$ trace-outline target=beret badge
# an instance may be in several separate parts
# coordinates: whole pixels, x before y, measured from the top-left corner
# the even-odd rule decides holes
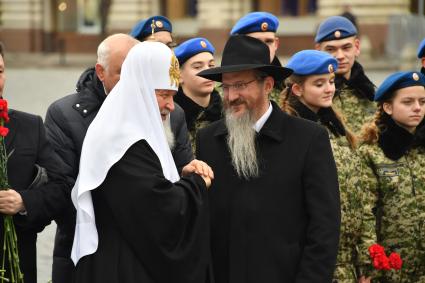
[[[413,80],[418,81],[419,79],[419,75],[417,73],[413,73],[412,76]]]
[[[337,32],[336,30],[334,34],[335,38],[340,38],[341,37],[341,33],[338,29]]]

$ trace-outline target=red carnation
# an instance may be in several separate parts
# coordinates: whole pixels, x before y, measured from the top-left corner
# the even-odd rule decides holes
[[[9,129],[5,127],[1,126],[0,127],[0,136],[4,137],[7,136],[7,135],[9,131]]]
[[[391,269],[390,265],[389,260],[385,254],[377,256],[373,259],[373,264],[375,269],[382,270],[389,270]]]
[[[0,115],[0,118],[4,118],[3,119],[5,123],[9,122],[10,118],[9,119],[8,112],[6,111],[2,111]]]
[[[390,254],[389,259],[389,263],[391,267],[392,268],[396,270],[400,270],[402,266],[403,261],[402,260],[399,254],[394,252]]]
[[[7,101],[3,99],[0,99],[0,111],[6,111],[7,113]]]
[[[368,250],[369,250],[370,257],[373,259],[378,256],[385,255],[385,251],[384,249],[381,245],[377,244],[374,244],[370,246]]]

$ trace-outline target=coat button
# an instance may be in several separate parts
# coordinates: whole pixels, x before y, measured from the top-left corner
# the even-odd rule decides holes
[[[80,104],[77,103],[75,106],[78,108],[80,107]]]
[[[83,113],[86,114],[87,112],[86,108],[85,110],[84,108]]]

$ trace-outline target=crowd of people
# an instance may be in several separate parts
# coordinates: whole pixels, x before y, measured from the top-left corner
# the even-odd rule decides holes
[[[5,139],[10,190],[0,190],[0,214],[13,215],[19,249],[20,266],[26,283],[37,283],[36,254],[37,234],[52,221],[57,222],[52,269],[52,283],[141,282],[222,283],[295,282],[363,283],[374,282],[409,283],[425,281],[425,38],[418,47],[418,57],[424,67],[420,70],[394,72],[376,88],[357,59],[360,54],[360,38],[355,23],[342,16],[331,16],[319,24],[311,49],[294,53],[283,67],[276,54],[280,43],[276,34],[279,18],[267,12],[252,12],[239,19],[232,29],[223,50],[220,67],[215,64],[216,49],[208,39],[199,36],[175,45],[170,21],[165,16],[154,16],[138,22],[128,34],[111,34],[98,45],[96,65],[81,73],[75,92],[56,101],[48,108],[44,123],[40,117],[10,109],[9,133]],[[0,45],[0,97],[5,83],[4,47]],[[398,258],[374,255],[376,244]]]

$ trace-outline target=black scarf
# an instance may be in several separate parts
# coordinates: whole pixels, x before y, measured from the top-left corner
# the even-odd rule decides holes
[[[362,66],[356,61],[355,61],[351,70],[351,75],[348,81],[344,76],[340,75],[336,75],[335,82],[336,90],[335,96],[341,95],[341,90],[344,84],[351,88],[355,90],[354,94],[359,98],[363,99],[367,99],[373,102],[375,91],[375,86],[365,74]]]
[[[382,122],[379,126],[380,132],[378,141],[379,147],[384,151],[385,156],[392,160],[397,160],[406,154],[411,148],[420,146],[425,147],[425,123],[423,120],[417,128],[415,134],[411,134],[410,132],[396,124],[392,118],[388,115],[384,114]]]
[[[319,122],[332,132],[336,137],[345,136],[346,133],[343,125],[336,115],[332,108],[333,107],[323,108],[319,109],[318,113],[316,114],[301,102],[297,100],[292,106],[301,118],[316,122]]]
[[[212,122],[218,120],[222,118],[222,101],[220,96],[215,88],[211,94],[209,105],[205,108],[199,105],[183,93],[181,86],[174,98],[174,101],[178,104],[184,109],[187,127],[190,132],[193,128],[198,117],[201,112],[204,111],[204,115],[203,120]]]

